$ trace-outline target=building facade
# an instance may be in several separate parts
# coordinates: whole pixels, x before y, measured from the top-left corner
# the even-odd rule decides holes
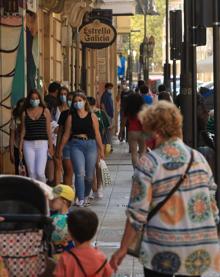
[[[83,52],[79,37],[79,28],[86,14],[90,12],[95,8],[109,9],[113,9],[113,25],[120,30],[120,22],[117,18],[119,10],[123,10],[126,14],[131,14],[135,12],[135,1],[131,0],[116,1],[80,0],[21,0],[8,0],[6,1],[0,1],[0,51],[0,129],[0,173],[8,173],[12,172],[12,167],[9,162],[8,148],[9,142],[9,127],[12,109],[15,105],[18,99],[25,97],[31,88],[38,88],[42,94],[46,94],[49,83],[53,81],[58,81],[73,91],[83,88],[87,94],[100,98],[105,82],[112,82],[114,85],[114,96],[116,96],[117,90],[117,45],[115,41],[109,48],[97,49],[87,49]]]

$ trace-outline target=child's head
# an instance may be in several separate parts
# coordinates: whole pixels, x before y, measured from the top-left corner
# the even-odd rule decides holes
[[[70,234],[74,241],[76,241],[80,243],[81,244],[88,241],[92,240],[96,233],[98,225],[98,218],[97,216],[92,210],[83,208],[78,208],[74,210],[68,215],[67,224],[68,222],[68,229]]]
[[[61,211],[65,209],[66,208],[68,209],[71,205],[71,204],[75,197],[75,193],[71,187],[70,186],[59,184],[61,185],[58,185],[53,188],[53,192],[54,198],[51,202],[51,206],[52,210],[59,211]]]

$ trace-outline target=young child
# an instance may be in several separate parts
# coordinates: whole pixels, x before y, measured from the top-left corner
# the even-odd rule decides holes
[[[81,277],[108,277],[112,275],[113,271],[104,254],[100,250],[96,249],[91,246],[91,241],[96,233],[98,225],[98,220],[97,216],[94,212],[89,209],[81,208],[76,208],[69,214],[67,219],[69,232],[75,244],[75,248],[68,252],[66,252],[61,255],[55,270],[54,275],[56,277],[74,277],[72,276]]]
[[[56,213],[51,216],[55,229],[52,234],[52,243],[54,247],[55,253],[55,257],[56,259],[56,254],[61,254],[64,250],[68,250],[72,246],[71,239],[69,236],[68,232],[67,223],[67,217],[68,211],[75,197],[75,193],[71,187],[67,185],[60,184],[53,188],[53,192],[54,198],[51,202],[51,209],[56,212]]]

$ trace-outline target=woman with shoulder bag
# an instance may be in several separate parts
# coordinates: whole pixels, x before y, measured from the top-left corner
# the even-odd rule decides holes
[[[49,110],[45,106],[42,100],[41,96],[37,90],[32,90],[27,97],[26,102],[26,108],[22,115],[21,137],[19,145],[20,159],[24,156],[25,159],[29,177],[33,178],[46,183],[45,171],[47,160],[48,155],[53,156],[53,147],[51,135],[51,118]]]
[[[166,101],[161,101],[141,112],[139,116],[142,123],[145,136],[154,140],[155,149],[144,155],[135,171],[130,199],[127,211],[127,221],[120,249],[112,256],[111,265],[116,271],[140,231],[142,232],[141,242],[138,255],[144,269],[144,273],[146,277],[198,276],[209,270],[220,271],[220,249],[217,230],[218,216],[218,209],[215,200],[215,195],[217,187],[214,182],[211,170],[206,160],[198,151],[190,149],[182,140],[182,116],[175,105]]]

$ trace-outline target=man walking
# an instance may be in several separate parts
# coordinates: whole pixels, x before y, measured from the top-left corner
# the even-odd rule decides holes
[[[113,84],[111,83],[106,83],[105,86],[105,90],[101,98],[101,109],[103,109],[109,117],[111,125],[110,126],[107,131],[107,139],[109,144],[111,144],[111,147],[113,151],[112,142],[112,131],[113,125],[114,109],[112,95]]]

